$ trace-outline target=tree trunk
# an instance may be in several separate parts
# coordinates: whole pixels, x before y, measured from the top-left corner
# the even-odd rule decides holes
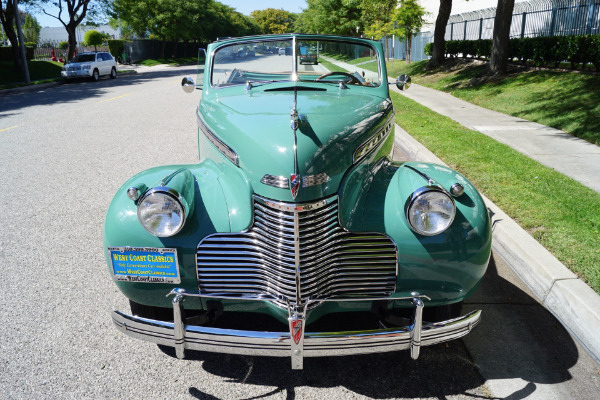
[[[434,68],[439,66],[444,62],[445,56],[445,36],[446,28],[452,8],[452,0],[440,0],[440,5],[434,32],[434,38],[432,54],[432,58],[428,61],[427,68]]]
[[[77,44],[76,35],[76,29],[77,25],[73,23],[71,23],[64,26],[67,32],[68,36],[68,47],[67,58],[65,61],[71,60],[74,57],[76,49]]]
[[[497,10],[494,22],[493,39],[493,44],[489,67],[489,73],[495,76],[505,74],[507,70],[509,47],[509,43],[510,29],[515,0],[498,0]]]
[[[6,10],[0,10],[1,15],[1,21],[6,37],[10,43],[12,51],[13,57],[14,72],[22,74],[23,72],[23,68],[21,55],[19,43],[16,31],[14,24],[14,10],[12,2],[8,1],[6,5]]]

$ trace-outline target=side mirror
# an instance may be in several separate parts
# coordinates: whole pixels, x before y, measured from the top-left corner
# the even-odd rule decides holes
[[[195,89],[196,86],[194,82],[193,78],[189,77],[184,77],[181,84],[184,91],[184,92],[188,93],[192,93]]]
[[[398,77],[396,81],[396,85],[399,90],[404,90],[409,88],[411,84],[411,80],[410,76],[406,74],[403,74]]]

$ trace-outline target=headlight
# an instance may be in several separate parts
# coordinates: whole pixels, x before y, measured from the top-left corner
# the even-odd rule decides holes
[[[144,196],[138,203],[138,218],[143,227],[150,233],[158,237],[168,237],[177,234],[182,228],[185,222],[186,212],[177,192],[175,190],[165,187],[158,187],[150,190]]]
[[[454,220],[456,209],[453,199],[445,192],[436,187],[424,187],[414,192],[411,197],[409,205],[407,209],[407,219],[412,229],[416,232],[422,235],[429,236],[437,235],[447,229]]]

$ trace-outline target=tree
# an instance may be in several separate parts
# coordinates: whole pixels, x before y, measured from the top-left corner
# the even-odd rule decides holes
[[[7,1],[0,0],[0,19],[6,35],[11,44],[14,64],[14,71],[20,74],[23,70],[23,66],[19,47],[19,43],[16,31],[15,20],[15,9],[13,0],[5,0]]]
[[[514,7],[514,0],[498,0],[498,2],[494,24],[492,46],[492,51],[488,71],[491,76],[496,76],[505,74],[507,70],[509,49],[510,29]]]
[[[307,33],[334,34],[352,36],[357,36],[364,26],[361,20],[361,4],[363,0],[307,0],[308,7],[299,17],[295,26],[295,31]]]
[[[42,12],[47,15],[56,19],[65,27],[68,35],[68,54],[67,59],[69,60],[73,58],[77,46],[76,33],[76,28],[85,19],[89,12],[93,15],[96,10],[94,10],[95,4],[92,0],[54,0],[51,4],[57,7],[58,12],[56,16],[47,12],[42,5]],[[42,4],[47,4],[53,0],[42,0],[41,0]]]
[[[297,15],[281,9],[268,8],[264,10],[256,10],[251,13],[250,17],[260,28],[260,33],[267,34],[273,34],[288,33],[293,31],[294,24],[297,18]]]
[[[378,40],[390,34],[393,28],[392,23],[392,16],[398,4],[398,0],[362,0],[360,7],[362,20],[364,24],[364,32],[365,36],[375,38],[373,39]]]
[[[121,21],[140,37],[146,37],[147,33],[152,37],[158,38],[161,42],[161,57],[164,57],[165,46],[167,41],[172,41],[177,47],[177,43],[193,41],[197,43],[204,43],[220,37],[249,35],[260,32],[258,26],[247,17],[235,11],[230,7],[213,0],[195,0],[191,1],[171,0],[121,0],[113,3],[106,13],[113,18],[119,17]]]
[[[94,46],[95,51],[97,51],[97,46],[102,44],[104,40],[104,35],[99,32],[95,30],[90,30],[85,33],[84,37],[84,41],[86,46]]]
[[[401,0],[399,9],[398,7],[392,16],[392,22],[395,26],[392,32],[397,36],[407,41],[406,52],[406,59],[409,64],[411,61],[411,56],[412,40],[413,36],[419,32],[425,22],[424,18],[427,14],[424,8],[418,4],[418,0]]]
[[[452,8],[452,0],[440,0],[440,5],[434,31],[434,39],[431,59],[427,63],[427,68],[430,69],[438,67],[443,63],[445,56],[445,36],[446,28]]]
[[[134,32],[131,26],[125,21],[118,18],[114,18],[110,17],[108,23],[108,25],[112,28],[119,31],[122,39],[128,40],[133,38]]]
[[[26,42],[32,42],[37,44],[39,39],[39,35],[41,27],[36,19],[29,14],[26,14],[23,25],[23,33]]]

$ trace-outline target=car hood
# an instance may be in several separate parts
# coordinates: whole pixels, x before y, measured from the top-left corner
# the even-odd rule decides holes
[[[215,95],[214,91],[203,99],[199,108],[199,118],[213,134],[230,147],[238,155],[239,167],[245,171],[256,193],[286,201],[293,200],[289,187],[279,189],[274,194],[272,186],[260,182],[266,176],[290,178],[294,171],[294,135],[291,126],[291,114],[296,98],[296,107],[299,117],[297,133],[297,154],[298,172],[303,178],[327,175],[329,179],[325,183],[301,188],[295,201],[309,200],[330,195],[337,192],[340,182],[348,168],[354,164],[353,152],[380,128],[390,116],[393,108],[390,99],[368,92],[375,88],[360,88],[340,89],[335,85],[319,85],[318,88],[300,87],[295,98],[294,87],[279,87],[275,89],[258,90],[254,88],[243,93],[229,94],[225,89]]]
[[[66,64],[65,63],[65,67],[81,67],[87,65],[91,65],[95,62],[92,61],[88,61],[90,62],[70,62]]]

